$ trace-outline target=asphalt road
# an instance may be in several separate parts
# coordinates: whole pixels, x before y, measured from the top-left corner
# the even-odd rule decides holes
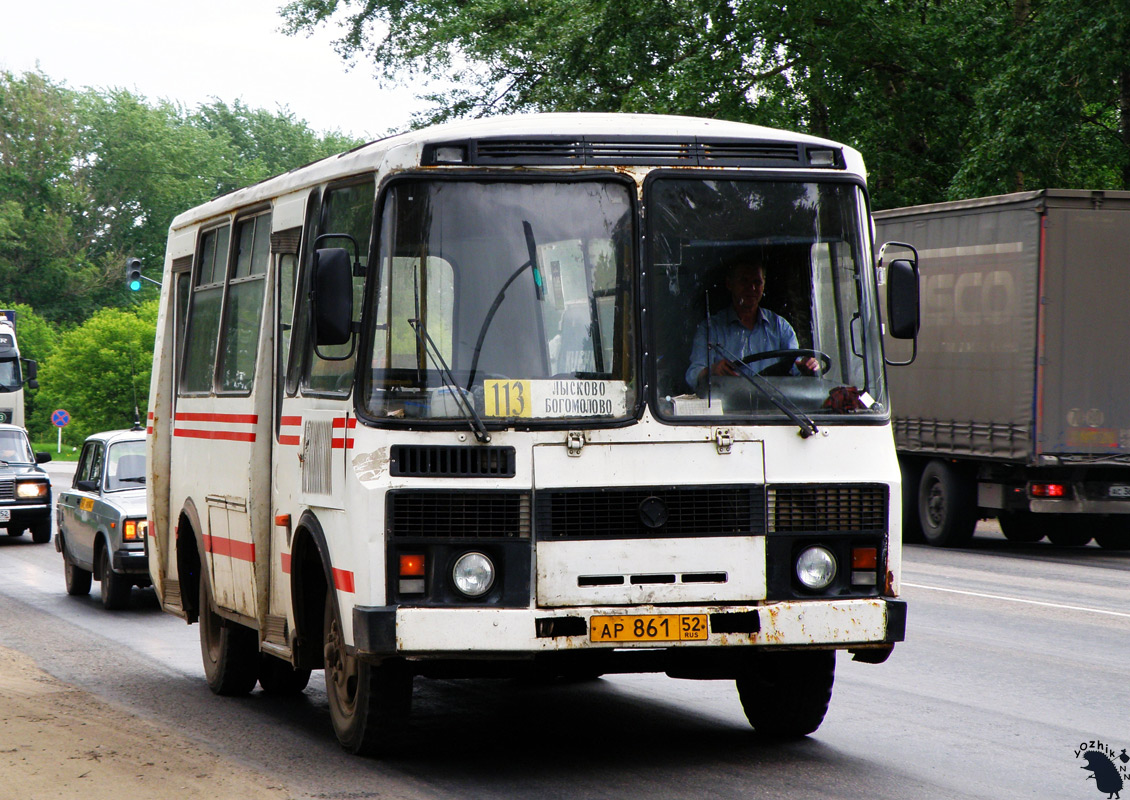
[[[905,548],[904,595],[909,600],[908,638],[885,665],[859,665],[841,653],[831,710],[821,730],[805,740],[784,744],[765,743],[752,734],[730,683],[678,681],[657,676],[614,676],[586,683],[553,685],[500,681],[418,681],[409,754],[385,761],[361,760],[341,752],[333,738],[320,674],[300,698],[281,701],[257,693],[242,699],[215,698],[204,684],[195,628],[161,612],[151,590],[135,590],[133,608],[112,614],[100,608],[96,583],[89,598],[69,598],[64,591],[61,559],[52,546],[0,536],[0,645],[27,652],[49,673],[123,706],[140,716],[172,725],[213,750],[271,774],[297,797],[336,798],[911,798],[1103,798],[1076,755],[1080,743],[1101,740],[1119,750],[1130,743],[1130,556],[1090,547],[1068,550],[1045,544],[1014,546],[984,525],[972,547],[954,551],[912,546]],[[55,465],[56,485],[68,480],[65,466]]]

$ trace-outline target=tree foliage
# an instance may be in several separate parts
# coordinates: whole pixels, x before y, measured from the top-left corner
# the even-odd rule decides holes
[[[801,130],[847,142],[862,149],[872,172],[872,193],[881,207],[1040,187],[1130,188],[1130,100],[1129,11],[1124,4],[1095,4],[1074,0],[717,0],[293,0],[281,10],[288,30],[295,33],[324,25],[339,27],[338,51],[347,59],[371,59],[385,79],[411,75],[431,80],[433,109],[415,122],[520,111],[632,111],[717,117]]]
[[[113,308],[102,309],[80,325],[62,334],[53,352],[40,366],[40,389],[37,397],[35,418],[27,421],[33,438],[47,438],[51,431],[49,416],[54,408],[64,408],[70,413],[71,422],[66,431],[67,440],[75,444],[92,433],[103,430],[128,428],[135,420],[135,407],[144,416],[151,371],[158,303],[156,297],[128,310]]]

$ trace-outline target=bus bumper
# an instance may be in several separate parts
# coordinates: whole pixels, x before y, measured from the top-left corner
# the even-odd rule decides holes
[[[361,657],[381,658],[388,657],[463,659],[482,657],[518,658],[561,651],[647,649],[651,648],[812,647],[851,649],[890,645],[905,639],[906,601],[886,598],[816,601],[786,601],[747,606],[677,607],[670,606],[551,609],[374,607],[353,607],[354,648]],[[706,637],[693,641],[660,641],[596,642],[589,623],[593,617],[637,617],[641,615],[704,615],[710,620]]]

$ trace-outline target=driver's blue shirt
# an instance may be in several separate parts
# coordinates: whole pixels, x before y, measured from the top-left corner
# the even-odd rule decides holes
[[[699,373],[707,366],[725,358],[740,359],[752,354],[776,350],[799,348],[798,339],[792,326],[782,317],[769,310],[759,307],[753,327],[748,329],[742,325],[732,305],[709,316],[709,321],[700,322],[695,334],[690,356],[690,364],[684,378],[693,391]],[[777,359],[751,361],[750,366],[755,372],[777,363]],[[707,330],[709,326],[709,342],[720,344],[724,352],[707,348]]]

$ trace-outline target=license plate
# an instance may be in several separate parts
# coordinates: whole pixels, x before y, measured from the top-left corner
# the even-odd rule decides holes
[[[0,522],[6,522],[10,521],[11,517],[11,511],[8,509],[0,509]]]
[[[708,636],[707,616],[703,614],[637,615],[595,616],[590,619],[590,642],[638,642],[683,641],[706,640]]]
[[[1130,498],[1130,485],[1113,485],[1109,487],[1108,496],[1122,498]]]

